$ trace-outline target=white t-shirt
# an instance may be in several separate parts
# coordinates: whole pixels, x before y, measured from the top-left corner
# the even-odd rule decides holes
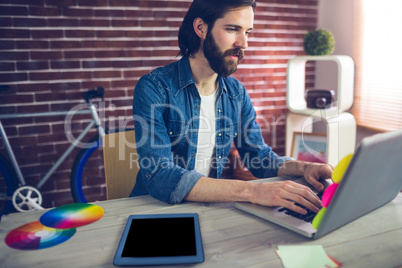
[[[204,96],[200,95],[201,99],[200,112],[200,120],[198,134],[197,151],[196,155],[195,170],[203,175],[208,176],[211,169],[210,165],[214,155],[216,140],[216,105],[217,89],[214,93],[208,96]]]

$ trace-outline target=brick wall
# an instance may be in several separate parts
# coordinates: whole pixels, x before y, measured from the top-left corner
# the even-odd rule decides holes
[[[67,111],[82,102],[81,94],[88,89],[100,86],[105,88],[105,102],[97,104],[105,110],[104,121],[126,120],[131,126],[131,106],[134,87],[139,78],[155,68],[177,60],[177,31],[191,1],[187,0],[40,0],[0,0],[0,85],[10,85],[12,91],[0,92],[0,113],[24,113],[58,111]],[[266,141],[280,154],[284,154],[284,138],[286,107],[286,64],[291,57],[303,54],[302,39],[307,30],[315,29],[317,21],[317,0],[259,0],[255,16],[255,29],[250,38],[244,62],[234,76],[244,83],[256,108]],[[69,144],[66,137],[64,116],[2,120],[28,184],[36,185],[39,179]],[[50,207],[72,202],[69,187],[69,179],[72,162],[78,152],[77,148],[43,187],[44,207]],[[98,187],[91,187],[91,192],[99,198],[105,198],[102,158],[92,164],[94,177],[91,182]],[[77,116],[72,123],[74,136],[81,131],[85,123],[89,121],[89,116]],[[313,82],[312,66],[308,73],[308,84]]]

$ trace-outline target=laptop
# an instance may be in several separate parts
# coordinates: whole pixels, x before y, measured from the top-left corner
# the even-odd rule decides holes
[[[363,139],[352,158],[317,230],[313,228],[311,223],[293,216],[282,207],[267,207],[245,202],[235,202],[234,206],[238,209],[242,210],[277,224],[309,238],[316,239],[321,237],[360,217],[377,209],[393,200],[400,193],[402,186],[402,129],[400,130],[374,135]],[[256,184],[266,181],[272,181],[272,178],[267,179],[255,180]],[[307,185],[303,178],[294,180]],[[294,177],[282,177],[278,180],[285,180]],[[332,182],[326,181],[327,186]]]

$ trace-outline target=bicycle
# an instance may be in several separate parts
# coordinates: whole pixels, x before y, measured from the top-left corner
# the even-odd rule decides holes
[[[72,195],[75,202],[87,203],[86,193],[83,184],[85,177],[84,173],[90,158],[96,151],[102,147],[102,140],[103,136],[110,132],[125,131],[129,129],[123,129],[109,130],[107,126],[103,127],[96,107],[91,100],[100,97],[103,102],[104,90],[101,86],[94,90],[93,88],[82,95],[86,103],[86,109],[74,111],[50,112],[45,112],[25,114],[4,114],[0,115],[0,134],[7,152],[9,159],[0,154],[0,220],[2,215],[17,211],[24,212],[34,210],[43,209],[41,205],[43,200],[40,190],[50,177],[70,154],[77,145],[80,144],[86,134],[94,127],[97,129],[97,134],[85,144],[90,146],[83,146],[75,159],[70,177],[70,186]],[[63,116],[70,117],[78,114],[91,114],[92,119],[85,128],[40,180],[36,186],[27,185],[1,122],[2,119],[10,119],[32,117],[55,116]],[[1,86],[0,90],[8,90],[9,86]]]

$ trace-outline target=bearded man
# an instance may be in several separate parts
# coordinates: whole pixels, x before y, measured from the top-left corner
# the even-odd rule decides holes
[[[137,84],[134,92],[133,113],[135,123],[136,141],[140,170],[131,196],[149,194],[155,198],[171,204],[179,203],[185,200],[199,202],[245,201],[267,206],[282,206],[303,214],[307,211],[294,203],[294,201],[315,212],[321,208],[321,201],[310,188],[290,181],[258,183],[233,179],[222,179],[221,175],[231,147],[234,143],[245,165],[255,177],[262,178],[278,176],[304,176],[309,183],[319,191],[324,190],[320,180],[330,178],[332,169],[329,165],[296,161],[288,157],[280,157],[264,142],[250,98],[243,85],[230,75],[236,71],[248,45],[247,39],[253,28],[255,0],[195,0],[190,7],[179,30],[179,41],[180,53],[182,57],[179,61],[157,69],[142,77]]]

